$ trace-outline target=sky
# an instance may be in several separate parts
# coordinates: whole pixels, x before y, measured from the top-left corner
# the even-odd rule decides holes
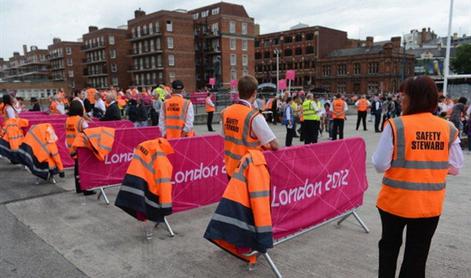
[[[441,36],[446,36],[448,25],[449,1],[445,0],[324,0],[271,1],[267,0],[239,1],[235,0],[229,2],[244,5],[248,13],[260,26],[261,34],[285,30],[301,22],[310,26],[319,25],[347,31],[349,38],[363,38],[373,36],[376,41],[386,40],[393,36],[400,36],[413,30],[429,27]],[[217,0],[99,0],[0,0],[0,57],[9,58],[15,50],[21,52],[23,44],[47,48],[55,36],[68,41],[77,41],[88,29],[89,25],[104,27],[115,27],[127,24],[127,20],[134,16],[134,10],[140,8],[148,13],[160,10],[193,9],[217,2]],[[453,32],[471,35],[471,0],[454,0]]]

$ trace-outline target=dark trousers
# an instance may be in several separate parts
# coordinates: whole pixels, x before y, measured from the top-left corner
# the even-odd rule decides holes
[[[360,125],[360,121],[362,121],[363,125],[363,129],[366,131],[367,130],[366,123],[367,111],[358,111],[358,114],[356,126],[356,129],[357,131]]]
[[[208,112],[207,119],[207,123],[208,131],[213,131],[212,125],[213,117],[214,112]]]
[[[304,125],[304,121],[301,121],[300,124],[300,128],[299,133],[300,131],[299,139],[301,142],[304,141],[304,134],[305,130],[303,129],[305,129]]]
[[[78,165],[78,160],[76,157],[74,160],[75,164],[74,165],[74,173],[75,185],[76,193],[83,193],[83,192],[80,188],[80,179]]]
[[[382,132],[386,121],[390,118],[391,118],[391,115],[388,113],[384,114],[383,113],[383,117],[380,129]]]
[[[374,123],[375,131],[376,132],[381,132],[380,126],[381,120],[381,112],[376,112],[374,113],[375,119]]]
[[[379,244],[379,278],[395,278],[397,260],[400,248],[402,244],[403,230],[407,225],[405,250],[402,265],[400,271],[399,278],[425,278],[425,273],[426,263],[432,238],[438,224],[439,217],[413,219],[400,217],[386,212],[379,209],[382,225],[382,235]]]
[[[343,139],[344,135],[344,119],[333,119],[333,123],[332,140],[337,140],[337,135],[339,135],[339,139]]]
[[[318,138],[320,125],[320,121],[314,120],[304,120],[304,132],[303,130],[304,140],[305,144],[317,143],[318,142]]]
[[[292,145],[292,140],[296,133],[296,131],[294,126],[294,124],[292,128],[288,128],[287,126],[287,132],[285,142],[285,146],[287,146],[287,147]]]

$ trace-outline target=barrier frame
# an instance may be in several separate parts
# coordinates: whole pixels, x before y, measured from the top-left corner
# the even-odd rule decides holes
[[[339,226],[348,218],[353,215],[356,220],[367,234],[368,233],[371,232],[364,222],[360,217],[356,211],[358,207],[356,207],[345,212],[328,220],[301,230],[291,235],[285,237],[273,243],[273,247],[290,240],[298,237],[306,233],[310,232],[330,223],[337,221],[337,226]],[[261,253],[257,251],[252,252],[244,255],[245,256],[262,255],[267,261],[271,269],[277,278],[281,278],[283,277],[277,266],[268,253],[269,252]],[[254,269],[254,265],[248,263],[248,270],[251,271]]]

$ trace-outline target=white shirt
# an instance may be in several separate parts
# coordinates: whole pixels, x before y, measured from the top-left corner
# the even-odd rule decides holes
[[[210,106],[215,107],[214,103],[212,102],[211,97],[207,97],[206,100],[206,104]]]
[[[388,170],[391,166],[391,162],[393,155],[394,148],[393,143],[393,139],[392,130],[390,125],[386,125],[380,138],[380,140],[376,150],[371,159],[373,164],[375,168],[378,173],[382,173]],[[463,166],[464,159],[460,144],[460,140],[458,137],[452,144],[449,151],[449,174],[453,175],[457,175],[459,171]]]
[[[193,130],[194,114],[193,104],[192,104],[190,100],[189,104],[185,121],[185,124],[183,130],[184,132],[188,132],[192,130]],[[161,108],[159,114],[159,127],[161,131],[162,136],[165,136],[166,132],[165,119],[164,111],[164,106],[162,103]],[[179,96],[183,98],[184,97],[180,94],[175,94],[171,96]]]
[[[359,101],[358,99],[355,103],[355,106],[358,107],[359,105]],[[371,104],[367,99],[367,105],[370,106],[371,106]]]
[[[9,105],[8,105],[6,109],[7,114],[8,118],[8,119],[12,119],[17,117],[14,108]]]
[[[66,114],[65,109],[65,107],[63,103],[62,102],[58,102],[56,106],[57,111],[62,115],[65,115]]]
[[[469,105],[467,110],[466,113],[467,116],[471,117],[471,105]]]
[[[97,101],[96,99],[95,108],[102,110],[104,114],[106,111],[106,107],[104,102],[100,97]]]

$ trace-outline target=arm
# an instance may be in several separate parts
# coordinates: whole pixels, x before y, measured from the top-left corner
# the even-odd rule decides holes
[[[344,101],[344,110],[345,112],[348,111],[348,106],[347,102]]]
[[[268,125],[264,117],[260,114],[256,116],[255,117],[252,122],[251,127],[253,134],[260,142],[262,146],[263,147],[269,149],[275,150],[279,149],[279,144],[273,132]]]
[[[192,130],[193,128],[194,115],[194,111],[192,103],[190,102],[188,106],[188,109],[186,117],[185,124],[183,130],[184,132],[188,132]]]
[[[165,129],[165,124],[164,109],[165,107],[164,102],[161,106],[159,114],[159,127],[161,132],[161,136],[163,136],[164,138],[166,130]]]
[[[384,129],[379,142],[377,148],[372,157],[372,163],[378,173],[382,173],[388,170],[391,166],[391,162],[393,155],[393,149],[394,151],[392,132],[391,125],[387,124]]]
[[[449,165],[448,174],[453,175],[458,175],[461,168],[463,167],[464,163],[464,159],[462,150],[460,144],[461,140],[460,142],[459,136],[452,144],[449,151]]]

